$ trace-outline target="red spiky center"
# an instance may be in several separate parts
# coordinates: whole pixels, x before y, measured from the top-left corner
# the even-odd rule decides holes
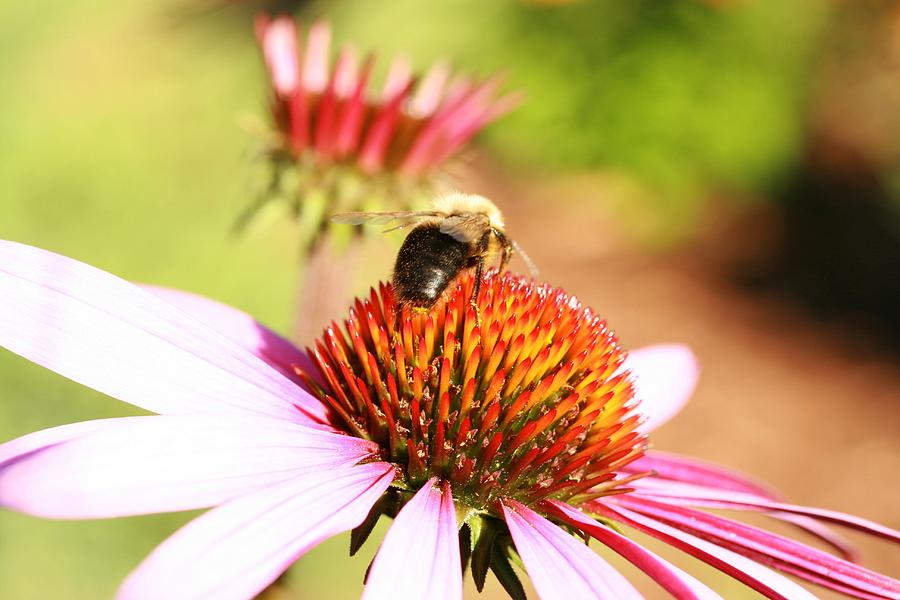
[[[499,498],[513,498],[531,505],[545,498],[584,499],[620,491],[616,471],[642,454],[646,440],[636,427],[632,387],[627,375],[619,372],[624,355],[604,321],[566,292],[513,275],[490,272],[484,278],[477,303],[479,320],[469,303],[474,278],[468,272],[459,277],[444,300],[427,312],[403,308],[399,314],[391,286],[383,284],[366,299],[356,301],[342,329],[332,322],[311,352],[326,385],[320,387],[308,374],[301,374],[309,388],[338,415],[350,433],[380,443],[384,458],[400,466],[403,487],[417,489],[434,475],[450,482],[456,499],[474,508],[492,510]]]

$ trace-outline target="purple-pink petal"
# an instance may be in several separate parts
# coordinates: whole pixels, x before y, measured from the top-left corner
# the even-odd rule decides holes
[[[662,479],[705,486],[713,488],[749,493],[771,499],[781,497],[773,488],[754,479],[748,475],[691,457],[651,450],[625,467],[625,472],[634,473],[654,472],[654,482]]]
[[[685,484],[707,488],[740,492],[758,496],[762,498],[779,501],[782,497],[776,490],[740,472],[690,457],[655,451],[648,451],[645,455],[626,466],[622,471],[626,473],[638,473],[653,472],[655,476],[635,482],[634,486],[643,489],[657,490],[668,487],[678,490]],[[827,527],[808,517],[780,512],[771,512],[769,516],[791,524],[818,538],[831,546],[845,558],[852,561],[858,560],[858,553],[850,542]]]
[[[638,410],[645,418],[640,430],[649,432],[661,426],[679,412],[691,397],[698,381],[700,368],[696,357],[687,346],[676,344],[661,344],[630,351],[621,369],[631,371],[634,380],[635,396],[640,402]]]
[[[817,538],[830,547],[847,561],[859,563],[860,555],[856,547],[848,540],[825,525],[809,517],[781,512],[770,512],[768,516],[790,524]]]
[[[593,598],[641,599],[641,595],[620,573],[590,549],[557,526],[522,504],[511,500],[502,502],[503,515],[518,553],[541,600],[566,600]]]
[[[692,576],[646,549],[639,544],[622,535],[566,504],[558,501],[550,501],[549,506],[559,518],[588,534],[621,555],[648,575],[675,598],[679,600],[709,600],[722,599],[719,595]]]
[[[134,417],[79,423],[25,436],[0,447],[0,506],[39,516],[64,519],[101,518],[205,508],[314,469],[327,469],[354,464],[378,451],[372,442],[267,417],[222,415],[183,415]]]
[[[305,423],[327,423],[327,411],[321,403],[256,356],[176,308],[132,284],[80,262],[47,251],[12,242],[0,241],[0,344],[11,351],[88,387],[151,411],[164,414],[217,413],[263,414]]]
[[[786,573],[803,579],[811,583],[815,583],[830,590],[841,593],[845,595],[866,600],[884,600],[886,596],[879,594],[874,594],[860,591],[856,587],[846,586],[826,577],[822,577],[804,570],[785,563],[779,563],[777,568]],[[900,596],[894,595],[887,597],[893,600],[899,600]]]
[[[198,600],[212,598],[219,600],[249,600],[266,587],[303,554],[326,539],[360,524],[390,483],[394,473],[393,467],[383,462],[321,471],[313,471],[236,499],[211,510],[188,524],[156,548],[124,582],[117,596],[118,600]]]
[[[228,338],[278,370],[292,380],[299,381],[293,368],[295,364],[314,376],[319,373],[306,353],[300,350],[289,341],[257,321],[250,315],[223,303],[192,293],[170,288],[145,285],[143,288],[185,312],[218,333]]]
[[[779,568],[783,565],[792,565],[791,573],[803,577],[808,572],[818,583],[831,587],[829,583],[887,598],[900,598],[900,582],[884,575],[877,573],[782,536],[720,516],[638,497],[637,496],[617,498],[617,504],[671,525],[677,528],[734,550],[755,560]]]
[[[661,499],[669,504],[679,504],[689,506],[726,509],[731,510],[748,510],[772,513],[786,513],[809,517],[857,530],[896,542],[900,542],[900,531],[896,530],[863,518],[835,511],[772,501],[749,494],[719,490],[685,484],[672,484],[664,486],[646,485],[635,486],[639,496]]]
[[[0,445],[0,469],[8,463],[30,453],[38,451],[88,435],[96,431],[103,430],[111,419],[100,419],[75,423],[37,431],[6,442]]]
[[[625,524],[681,550],[695,557],[742,582],[767,597],[776,600],[816,600],[814,596],[804,588],[785,577],[758,563],[726,549],[648,517],[615,504],[611,501],[598,501],[590,503],[590,510],[602,516]]]
[[[401,510],[387,534],[374,560],[363,596],[363,600],[390,600],[396,598],[427,598],[431,600],[458,600],[462,598],[462,580],[457,522],[450,487],[434,478],[425,485]]]

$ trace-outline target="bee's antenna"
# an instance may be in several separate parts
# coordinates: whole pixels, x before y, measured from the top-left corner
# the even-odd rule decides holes
[[[539,269],[534,262],[529,256],[515,240],[509,239],[509,241],[515,252],[521,257],[527,268],[531,277],[534,278],[538,277],[539,273]]]

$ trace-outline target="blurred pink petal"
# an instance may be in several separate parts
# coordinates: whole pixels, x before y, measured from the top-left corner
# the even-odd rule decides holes
[[[352,95],[356,88],[358,83],[358,58],[356,50],[351,45],[347,45],[342,48],[335,68],[334,77],[334,90],[339,99],[345,99]]]
[[[402,509],[391,526],[373,562],[362,600],[390,600],[396,598],[427,598],[431,600],[458,600],[462,598],[462,579],[457,522],[450,487],[446,482],[442,487],[437,478],[432,478]]]
[[[502,505],[503,515],[515,545],[535,588],[542,600],[566,600],[596,598],[638,599],[643,598],[622,575],[585,545],[546,519],[515,500],[503,500]]]
[[[598,501],[590,504],[590,510],[601,516],[613,519],[658,539],[695,557],[740,581],[769,598],[780,600],[816,600],[816,597],[800,585],[760,564],[736,553],[624,508],[609,501],[603,502]]]
[[[461,121],[458,126],[448,133],[438,153],[433,159],[438,161],[446,160],[475,135],[493,121],[501,117],[520,105],[524,99],[524,95],[517,93],[511,93],[484,105],[479,111],[473,112],[466,121]]]
[[[374,63],[374,57],[369,55],[364,62],[362,67],[353,93],[343,105],[340,115],[336,141],[338,157],[344,157],[357,149],[365,115],[365,90],[369,80]]]
[[[400,165],[399,170],[408,175],[413,175],[430,165],[433,158],[437,152],[436,148],[440,146],[443,138],[447,135],[446,128],[452,121],[458,108],[463,105],[473,88],[473,84],[464,79],[452,84],[439,108],[435,112],[433,116],[425,122]]]
[[[631,540],[564,503],[552,500],[549,504],[556,510],[557,516],[573,526],[585,532],[621,555],[643,571],[674,597],[683,600],[712,600],[722,598],[705,585],[690,575]]]
[[[441,100],[443,91],[451,72],[450,66],[444,62],[438,62],[433,65],[420,84],[410,104],[409,111],[415,116],[421,118],[428,116],[435,112]]]
[[[258,594],[303,554],[326,539],[359,525],[392,480],[394,468],[384,463],[370,463],[365,465],[310,472],[236,499],[211,510],[185,526],[155,549],[124,582],[117,596],[118,600],[197,600],[211,598],[219,600],[248,600]]]
[[[286,107],[286,119],[288,123],[288,142],[291,150],[294,154],[298,154],[308,146],[310,139],[310,118],[309,114],[310,108],[301,90],[297,90],[287,100],[284,106]]]
[[[449,136],[453,136],[460,130],[466,127],[471,120],[484,111],[501,87],[505,76],[501,75],[496,75],[471,88],[468,94],[463,97],[461,102],[454,106],[453,118],[448,120],[446,128]]]
[[[637,494],[646,497],[654,497],[662,499],[668,504],[678,504],[690,506],[738,510],[750,510],[768,512],[781,512],[805,516],[857,530],[893,541],[900,541],[900,531],[895,530],[863,518],[835,511],[771,501],[748,494],[711,489],[687,484],[672,484],[660,487],[650,484],[650,480],[639,482]]]
[[[395,56],[390,64],[382,92],[382,101],[391,102],[406,88],[407,88],[412,80],[412,70],[411,61],[406,56]]]
[[[314,145],[317,158],[320,162],[330,160],[335,144],[335,134],[337,123],[337,103],[336,82],[346,68],[347,55],[342,53],[338,56],[335,66],[333,75],[329,80],[319,99],[318,114],[315,125]]]
[[[0,466],[0,505],[36,516],[66,519],[101,518],[205,508],[291,477],[300,471],[350,465],[378,451],[377,445],[360,439],[311,428],[282,420],[244,415],[184,415],[136,417],[96,421],[88,432],[82,423],[52,429],[52,441],[43,431],[0,446],[0,456],[8,457]],[[42,447],[28,440],[34,437],[45,439]],[[17,448],[20,454],[11,455],[6,446]]]
[[[264,414],[303,423],[326,424],[327,413],[321,403],[251,353],[177,309],[136,286],[114,276],[74,260],[47,251],[12,242],[0,241],[0,346],[93,389],[151,411],[165,414],[218,413]]]
[[[407,78],[404,86],[398,89],[393,96],[381,105],[365,135],[359,154],[359,165],[362,170],[370,173],[380,169],[386,160],[389,147],[402,107],[411,92],[414,81]]]
[[[643,348],[629,352],[621,370],[631,370],[635,384],[635,396],[640,402],[638,409],[647,419],[641,426],[641,430],[649,432],[661,426],[679,412],[691,397],[698,381],[700,368],[696,357],[688,346],[676,344],[662,344]]]
[[[412,168],[416,163],[422,166],[438,163],[446,159],[458,146],[457,141],[462,139],[466,132],[470,131],[480,115],[487,110],[493,94],[498,90],[502,80],[500,77],[494,77],[480,84],[476,85],[458,81],[450,90],[447,100],[434,115],[420,134],[421,143],[414,145],[408,154],[406,168]]]
[[[308,33],[302,75],[303,86],[307,92],[317,93],[324,90],[329,80],[329,54],[331,42],[331,32],[330,25],[325,21],[317,21],[311,27]]]
[[[291,93],[299,88],[300,79],[298,59],[297,34],[296,26],[292,18],[286,17],[279,17],[269,22],[263,22],[259,27],[261,44],[264,58],[268,67],[273,86],[277,94],[283,97],[289,97]]]
[[[876,594],[886,598],[900,597],[900,581],[874,572],[811,547],[770,532],[723,517],[686,508],[668,505],[633,495],[616,499],[617,504],[635,511],[722,546],[730,548],[761,563],[768,564],[776,568],[792,567],[791,572],[801,577],[808,572],[819,584],[834,588],[831,583],[841,588]]]
[[[293,365],[298,365],[306,372],[316,372],[312,362],[304,352],[296,348],[291,342],[258,322],[250,315],[228,305],[193,293],[167,288],[144,285],[143,288],[185,312],[260,358],[289,378],[297,380]]]

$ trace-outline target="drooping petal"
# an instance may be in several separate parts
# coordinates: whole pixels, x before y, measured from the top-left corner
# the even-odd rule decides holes
[[[597,501],[589,504],[590,510],[597,514],[625,524],[681,550],[695,557],[738,580],[767,597],[776,600],[816,600],[815,596],[799,585],[785,577],[758,563],[731,551],[608,501]]]
[[[775,490],[743,473],[687,456],[651,450],[644,455],[626,466],[624,470],[630,473],[654,472],[653,481],[663,479],[706,486],[713,488],[750,493],[767,498],[774,499],[781,497]]]
[[[557,515],[571,525],[585,532],[621,555],[643,571],[674,597],[680,600],[709,600],[722,599],[719,595],[692,576],[607,526],[601,524],[568,505],[557,501],[548,502]]]
[[[299,88],[300,82],[296,25],[290,17],[279,17],[271,21],[266,18],[258,19],[257,28],[264,59],[267,65],[273,87],[277,94],[286,98]]]
[[[644,456],[625,466],[623,473],[638,473],[653,472],[655,476],[635,482],[635,486],[641,488],[649,487],[653,489],[673,486],[677,489],[684,483],[710,488],[741,492],[780,502],[782,496],[776,490],[743,473],[691,457],[656,451],[648,451]],[[786,513],[772,512],[769,516],[792,524],[828,544],[848,560],[855,561],[858,557],[857,551],[850,542],[828,528],[808,517]]]
[[[410,70],[406,61],[400,58],[395,58],[388,74],[384,92],[385,97],[374,116],[361,144],[358,162],[363,171],[370,173],[374,172],[381,168],[385,161],[392,137],[397,125],[402,107],[409,97],[415,82],[411,77]]]
[[[381,97],[383,101],[389,101],[395,98],[397,94],[403,92],[409,85],[413,79],[412,66],[410,59],[402,55],[398,55],[393,58],[389,67],[385,80]]]
[[[225,304],[199,295],[175,289],[145,285],[143,288],[180,309],[252,353],[277,369],[291,379],[297,380],[293,366],[298,364],[306,373],[316,373],[314,366],[306,353],[298,349],[288,340],[258,322],[248,314]]]
[[[267,417],[219,415],[181,415],[120,418],[73,424],[34,434],[0,445],[0,506],[39,516],[65,519],[102,518],[210,507],[310,469],[327,469],[355,463],[378,450],[371,442]]]
[[[336,140],[336,136],[338,100],[336,86],[339,78],[347,78],[343,73],[347,68],[347,62],[350,56],[342,52],[338,56],[333,73],[319,99],[314,139],[317,160],[326,161],[330,159]]]
[[[438,152],[443,140],[447,137],[447,129],[459,112],[463,109],[467,99],[475,92],[476,86],[467,80],[460,80],[451,85],[441,105],[436,111],[432,118],[428,119],[416,136],[409,150],[400,165],[400,172],[411,175],[420,171],[430,164]]]
[[[854,562],[859,562],[860,556],[858,549],[848,540],[825,525],[809,517],[781,512],[770,512],[768,516],[793,525],[818,539],[829,546],[847,561]]]
[[[357,79],[355,88],[351,95],[343,104],[338,121],[338,127],[336,135],[336,146],[335,150],[339,158],[344,157],[355,151],[359,143],[365,115],[365,91],[374,63],[374,57],[370,55],[364,61]]]
[[[503,515],[512,537],[516,548],[535,587],[542,600],[569,600],[584,598],[597,598],[638,599],[642,597],[620,573],[591,550],[555,525],[520,503],[510,500],[502,503]]]
[[[839,587],[877,595],[886,598],[900,598],[900,582],[891,578],[779,535],[723,517],[690,509],[641,498],[624,496],[616,500],[618,504],[724,547],[729,548],[760,562],[769,564],[775,568],[790,567],[790,573],[802,578],[813,579],[818,583],[827,587]]]
[[[639,496],[662,499],[669,504],[680,504],[688,506],[794,514],[813,518],[857,530],[896,542],[900,542],[900,531],[896,530],[863,518],[835,511],[778,502],[743,493],[718,490],[687,484],[670,484],[665,486],[643,485],[639,486]]]
[[[117,596],[118,600],[198,600],[212,598],[219,600],[249,600],[267,586],[304,553],[326,539],[360,524],[376,501],[387,488],[393,476],[393,468],[385,463],[371,463],[322,471],[313,471],[228,502],[197,518],[165,541],[150,554],[124,582]]]
[[[11,351],[88,387],[151,411],[164,414],[215,413],[265,414],[307,423],[327,423],[327,413],[324,406],[272,367],[215,331],[137,286],[80,262],[43,250],[12,242],[0,241],[0,344]]]
[[[687,346],[675,344],[661,344],[630,351],[621,369],[631,371],[635,382],[635,397],[640,400],[639,410],[646,418],[640,429],[649,432],[661,426],[679,412],[691,397],[698,381],[700,368],[696,357]]]
[[[451,74],[451,67],[446,62],[438,62],[433,65],[419,85],[414,97],[411,101],[409,109],[410,113],[417,117],[422,118],[429,116],[436,110],[440,102],[444,88]]]
[[[325,89],[329,79],[328,66],[331,41],[331,31],[329,23],[325,21],[317,21],[311,27],[308,33],[302,73],[302,84],[307,92],[318,93]]]
[[[353,94],[357,86],[359,78],[359,73],[358,56],[354,47],[350,45],[344,45],[341,49],[338,63],[335,68],[334,77],[334,84],[335,92],[339,100],[346,100]]]
[[[403,507],[391,527],[373,563],[362,600],[390,600],[396,598],[427,598],[431,600],[458,600],[462,598],[462,582],[457,522],[449,484],[440,485],[434,477]]]
[[[462,146],[487,125],[515,109],[524,102],[524,94],[513,92],[501,97],[487,105],[462,127],[456,129],[449,134],[436,155],[435,160],[445,160],[451,157]]]

